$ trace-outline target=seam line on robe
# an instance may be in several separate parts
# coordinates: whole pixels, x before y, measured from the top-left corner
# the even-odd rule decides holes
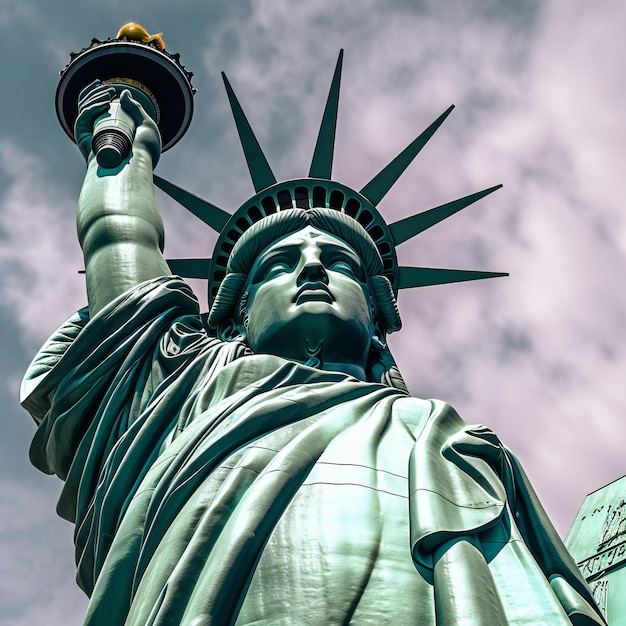
[[[394,493],[386,490],[380,489],[359,483],[349,482],[336,482],[338,483],[322,481],[306,482],[301,483],[303,487],[309,487],[317,485],[324,485],[341,487],[344,486],[349,486],[360,487],[371,490],[378,493],[384,493],[393,496],[405,499],[408,499],[408,496]]]
[[[419,488],[411,492],[411,496],[420,492],[426,492],[431,493],[439,497],[457,507],[461,508],[484,509],[493,508],[503,506],[503,504],[497,503],[491,503],[487,502],[481,503],[475,503],[461,504],[454,501],[444,496],[438,492],[431,490]]]

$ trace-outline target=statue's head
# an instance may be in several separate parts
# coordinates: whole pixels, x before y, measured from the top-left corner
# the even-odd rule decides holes
[[[364,366],[367,378],[398,387],[404,386],[385,343],[387,333],[401,328],[395,297],[401,289],[480,279],[506,275],[498,272],[398,266],[396,247],[501,187],[492,187],[387,225],[377,208],[380,202],[452,110],[451,106],[359,191],[331,179],[342,60],[340,53],[307,178],[278,182],[225,75],[225,85],[256,194],[232,214],[155,176],[155,183],[220,233],[211,259],[180,260],[169,263],[174,271],[182,276],[198,278],[208,270],[209,323],[223,339],[244,339],[253,350],[311,363],[352,362]]]
[[[318,363],[350,363],[362,369],[370,379],[381,379],[381,360],[387,360],[386,370],[393,364],[385,346],[386,333],[400,328],[400,318],[391,284],[383,272],[383,262],[376,246],[366,231],[357,221],[345,214],[329,208],[287,209],[264,218],[246,230],[234,246],[208,319],[221,338],[243,340],[254,352],[271,354],[301,362]]]

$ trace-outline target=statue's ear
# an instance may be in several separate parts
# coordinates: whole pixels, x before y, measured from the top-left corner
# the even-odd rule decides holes
[[[386,357],[390,354],[387,348],[385,340],[385,335],[381,328],[380,322],[376,321],[373,328],[370,347],[370,351],[368,359],[368,379],[376,382],[380,382],[389,364]]]
[[[246,342],[246,334],[244,328],[240,325],[236,323],[232,318],[219,324],[217,328],[217,334],[218,338],[224,341],[239,341]]]
[[[380,352],[386,349],[386,334],[384,331],[380,320],[375,320],[372,334],[371,343],[371,350],[376,352]]]
[[[408,390],[391,353],[385,341],[385,336],[377,327],[372,339],[372,347],[368,364],[368,380],[381,383],[391,387],[396,388],[408,394]]]

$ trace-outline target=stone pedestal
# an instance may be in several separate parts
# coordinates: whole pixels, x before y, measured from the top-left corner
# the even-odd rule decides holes
[[[577,562],[610,626],[619,626],[626,625],[626,475],[587,496],[569,532],[565,542],[567,547]]]

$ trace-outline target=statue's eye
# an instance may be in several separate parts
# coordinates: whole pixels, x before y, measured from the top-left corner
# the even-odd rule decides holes
[[[330,269],[340,272],[349,274],[354,276],[354,269],[351,264],[345,261],[336,261],[330,264]]]
[[[287,254],[274,254],[263,260],[255,272],[252,278],[252,282],[256,284],[269,280],[287,272],[291,271],[293,263]]]
[[[288,262],[283,260],[273,263],[266,268],[264,274],[263,279],[268,280],[290,271],[290,266]]]
[[[328,269],[345,274],[361,282],[364,282],[366,278],[362,267],[357,261],[349,257],[337,256],[337,257],[330,259],[328,263]]]

